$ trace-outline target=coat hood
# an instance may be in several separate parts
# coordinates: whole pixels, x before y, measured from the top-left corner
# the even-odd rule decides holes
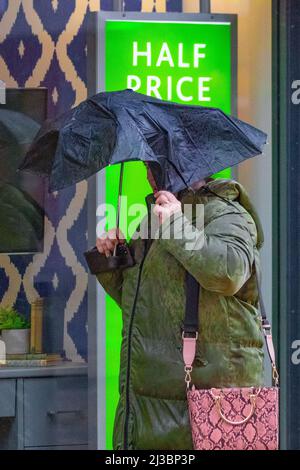
[[[256,225],[257,233],[257,248],[259,249],[263,246],[264,240],[264,236],[261,222],[258,214],[252,202],[248,193],[242,184],[232,179],[221,179],[223,178],[213,179],[211,178],[203,188],[202,186],[199,190],[195,191],[195,196],[203,196],[203,189],[206,188],[207,193],[212,192],[211,195],[214,195],[214,193],[222,198],[226,199],[230,201],[235,201],[239,203],[250,214],[254,221]],[[179,199],[183,199],[182,198],[186,190],[179,193]]]

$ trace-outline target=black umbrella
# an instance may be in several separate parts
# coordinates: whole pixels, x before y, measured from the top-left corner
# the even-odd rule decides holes
[[[149,162],[158,188],[176,192],[227,167],[231,167],[247,159],[262,153],[262,148],[266,141],[266,134],[250,125],[227,115],[219,109],[177,104],[150,97],[128,89],[122,91],[98,93],[55,120],[46,122],[37,135],[20,169],[48,176],[50,181],[49,190],[53,191],[61,189],[84,179],[109,165],[137,160]],[[119,197],[122,189],[122,179],[119,186]]]
[[[55,120],[46,122],[37,135],[20,169],[28,170],[50,177],[50,191],[58,190],[82,180],[111,164],[137,160],[152,162],[153,171],[159,187],[174,192],[178,191],[198,180],[202,179],[227,167],[231,167],[249,158],[262,153],[262,147],[266,141],[266,134],[244,122],[225,114],[220,109],[182,105],[160,100],[129,90],[125,91],[98,93]]]

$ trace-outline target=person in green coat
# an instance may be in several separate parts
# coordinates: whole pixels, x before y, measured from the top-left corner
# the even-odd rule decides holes
[[[157,190],[150,169],[147,177],[155,192],[146,197],[149,215],[154,204],[153,212],[160,218],[160,228],[153,240],[132,237],[129,245],[136,263],[134,267],[98,274],[97,279],[122,310],[123,321],[119,381],[119,399],[114,420],[113,439],[113,450],[127,449],[132,450],[146,449],[157,450],[192,450],[193,446],[187,406],[184,364],[182,354],[182,329],[185,310],[185,275],[188,270],[198,281],[202,287],[199,303],[199,332],[192,374],[192,382],[197,388],[262,386],[264,377],[263,335],[258,307],[258,296],[254,263],[256,258],[256,268],[260,272],[259,251],[263,243],[263,233],[259,219],[246,191],[240,183],[231,179],[208,179],[176,194]],[[189,218],[182,212],[185,204],[204,204],[204,223],[202,228],[195,228],[196,219],[193,215]],[[97,238],[97,249],[108,256],[112,253],[116,240],[116,229]],[[180,222],[184,227],[183,236],[179,238],[162,236],[168,226],[174,227]]]

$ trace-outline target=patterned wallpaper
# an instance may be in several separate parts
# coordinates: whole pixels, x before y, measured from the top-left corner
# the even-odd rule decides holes
[[[86,205],[87,183],[83,182],[71,188],[52,194],[46,194],[45,207],[45,247],[43,253],[16,256],[0,255],[0,302],[4,304],[14,304],[22,312],[28,316],[30,309],[30,303],[40,296],[45,298],[45,313],[44,340],[45,350],[51,352],[64,351],[67,357],[75,361],[87,360],[87,288],[88,276],[82,252],[87,248],[87,209]],[[52,117],[78,104],[87,97],[86,76],[86,58],[87,54],[86,35],[87,10],[112,10],[113,0],[28,0],[0,0],[0,79],[4,81],[8,87],[36,87],[43,86],[48,88],[48,116]],[[128,0],[124,2],[125,11],[140,11],[149,12],[182,11],[182,0]]]

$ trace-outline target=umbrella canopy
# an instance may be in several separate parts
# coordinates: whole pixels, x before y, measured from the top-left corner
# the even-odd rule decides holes
[[[109,165],[128,161],[139,160],[149,162],[160,188],[175,192],[219,171],[262,153],[262,148],[266,141],[266,134],[244,122],[227,115],[219,109],[177,104],[150,97],[128,89],[123,91],[98,93],[63,115],[52,121],[46,121],[37,135],[20,169],[48,176],[50,180],[49,190],[54,191],[78,182]]]

